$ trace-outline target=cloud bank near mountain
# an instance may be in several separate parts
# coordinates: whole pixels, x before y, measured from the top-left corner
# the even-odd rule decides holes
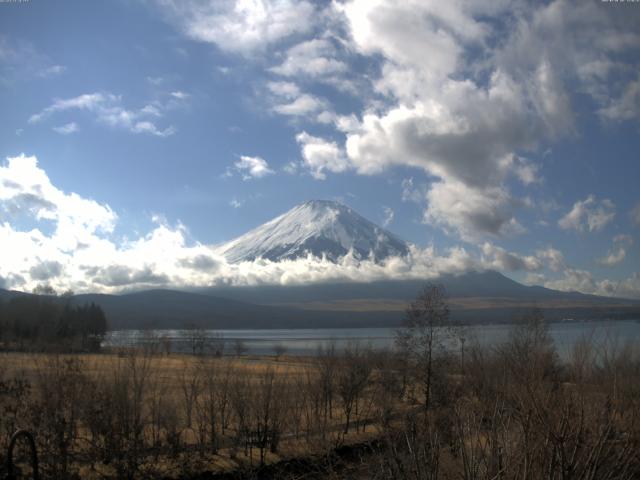
[[[561,253],[551,248],[540,250],[531,255],[523,256],[486,242],[477,253],[458,245],[441,252],[432,246],[421,248],[412,245],[408,255],[388,257],[382,261],[362,260],[350,253],[334,262],[329,259],[311,256],[277,262],[261,259],[231,263],[216,252],[216,247],[191,240],[187,229],[183,224],[170,225],[159,217],[154,218],[154,226],[149,232],[134,239],[117,234],[118,214],[108,205],[62,190],[53,184],[34,156],[21,155],[9,158],[0,171],[0,243],[4,247],[0,252],[0,281],[2,287],[29,291],[40,285],[47,284],[59,291],[71,289],[77,292],[116,292],[124,290],[157,287],[190,287],[194,286],[275,284],[290,285],[336,281],[361,282],[394,279],[430,279],[446,273],[458,273],[489,268],[505,271],[539,272],[546,268],[561,271],[562,276],[548,285],[560,289],[640,298],[640,277],[636,275],[617,283],[608,280],[596,281],[587,273],[567,267]]]

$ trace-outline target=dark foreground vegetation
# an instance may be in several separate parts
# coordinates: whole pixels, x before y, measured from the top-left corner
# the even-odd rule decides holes
[[[393,352],[375,351],[354,344],[339,353],[330,343],[312,358],[292,359],[281,352],[274,358],[249,358],[240,351],[235,355],[169,355],[156,342],[141,349],[91,355],[5,353],[0,360],[0,452],[4,452],[10,434],[19,427],[35,432],[43,478],[299,478],[426,479],[640,479],[640,354],[635,347],[612,338],[597,344],[586,336],[565,359],[559,359],[542,316],[534,310],[515,325],[507,343],[484,349],[449,322],[447,305],[441,288],[429,287],[409,308],[405,327],[398,335],[397,347]],[[445,349],[455,339],[457,349]]]
[[[3,350],[58,351],[98,351],[107,329],[107,320],[101,307],[93,303],[81,305],[71,305],[70,300],[72,293],[58,297],[52,294],[46,295],[22,295],[11,298],[4,302],[0,299],[0,345]]]

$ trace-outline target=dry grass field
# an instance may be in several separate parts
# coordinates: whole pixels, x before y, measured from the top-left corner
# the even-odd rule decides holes
[[[469,344],[455,352],[444,349],[445,327],[409,314],[409,321],[395,351],[376,351],[353,344],[339,352],[329,344],[312,357],[274,356],[212,356],[161,354],[158,346],[90,354],[0,353],[0,455],[4,455],[10,434],[20,427],[35,433],[43,478],[137,479],[142,478],[319,478],[491,480],[496,479],[590,479],[631,480],[640,477],[640,351],[635,345],[616,342],[597,344],[588,338],[576,344],[569,356],[560,362],[544,320],[535,314],[515,326],[504,344],[492,347]]]
[[[180,477],[202,471],[232,471],[290,458],[320,453],[344,444],[359,443],[378,435],[372,385],[368,381],[348,398],[349,406],[340,401],[334,379],[327,381],[316,359],[300,357],[212,357],[170,354],[131,349],[117,352],[86,355],[6,352],[0,354],[1,406],[8,415],[2,416],[3,450],[8,434],[15,428],[28,428],[36,433],[45,473],[54,477],[74,472],[86,478],[157,477]],[[327,360],[330,376],[336,374],[340,359],[333,352]],[[62,463],[58,460],[61,455],[68,457]],[[373,374],[367,367],[367,378]]]

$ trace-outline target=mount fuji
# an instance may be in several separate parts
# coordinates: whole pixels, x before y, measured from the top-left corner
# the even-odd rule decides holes
[[[495,271],[484,270],[455,274],[444,274],[429,280],[387,280],[354,282],[342,281],[296,285],[263,285],[247,286],[222,285],[194,288],[188,291],[158,290],[137,291],[119,295],[87,294],[76,295],[70,300],[79,305],[94,302],[103,308],[113,329],[141,328],[183,328],[187,325],[209,328],[316,328],[397,326],[402,319],[407,305],[427,282],[443,284],[449,297],[452,319],[463,322],[509,322],[528,309],[538,307],[550,321],[566,319],[640,318],[640,302],[557,291],[537,286],[525,286]],[[215,249],[233,263],[264,258],[275,262],[314,256],[336,262],[345,255],[382,263],[386,258],[409,255],[409,244],[361,216],[344,204],[335,201],[313,200],[299,205],[280,216]],[[0,289],[0,303],[31,294]],[[68,301],[65,296],[56,301]]]
[[[344,204],[335,201],[319,200],[311,200],[297,206],[287,212],[235,239],[218,247],[217,252],[225,257],[231,263],[254,260],[260,258],[276,261],[305,257],[309,255],[334,261],[350,253],[357,259],[371,259],[378,262],[392,256],[403,256],[408,254],[409,249],[407,244],[389,232],[366,219]]]

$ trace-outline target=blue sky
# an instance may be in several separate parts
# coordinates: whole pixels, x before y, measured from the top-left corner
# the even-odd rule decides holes
[[[640,195],[638,191],[640,133],[640,4],[592,1],[512,2],[343,1],[338,2],[150,0],[31,2],[0,3],[0,241],[0,279],[5,287],[27,290],[46,282],[59,289],[113,291],[162,285],[187,286],[219,282],[281,282],[304,270],[295,282],[402,275],[406,270],[363,265],[351,272],[317,264],[232,266],[216,256],[214,247],[311,198],[338,199],[417,246],[411,275],[491,267],[523,282],[591,293],[640,297]],[[213,258],[210,271],[190,271],[185,258]]]

